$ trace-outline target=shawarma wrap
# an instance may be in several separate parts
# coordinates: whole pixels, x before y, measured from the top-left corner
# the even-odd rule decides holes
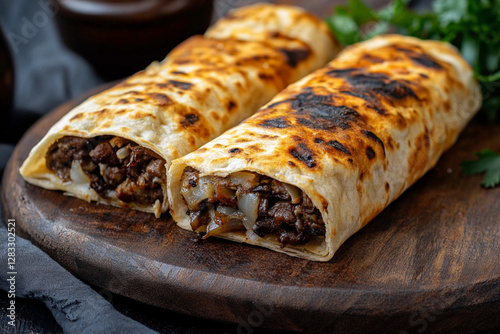
[[[297,7],[282,5],[259,4],[235,10],[208,30],[204,36],[194,36],[177,47],[160,63],[155,63],[121,83],[90,98],[72,110],[53,126],[45,136],[33,149],[19,171],[26,181],[44,188],[64,191],[81,199],[154,213],[158,216],[167,210],[166,173],[172,161],[194,150],[251,115],[289,84],[327,63],[341,49],[321,20]]]
[[[329,261],[344,241],[365,225],[435,165],[441,154],[455,142],[459,133],[480,107],[481,94],[471,68],[454,47],[444,43],[388,34],[348,47],[326,66],[288,87],[250,118],[194,152],[174,161],[169,171],[168,189],[172,215],[180,227],[205,233],[205,237],[214,236],[264,247],[294,256],[317,261]]]

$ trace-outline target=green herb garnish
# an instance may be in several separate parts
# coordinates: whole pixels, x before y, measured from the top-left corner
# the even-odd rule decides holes
[[[470,175],[474,175],[482,173],[486,173],[484,178],[481,184],[485,187],[494,187],[500,184],[500,154],[488,149],[483,149],[482,151],[474,153],[478,158],[477,160],[469,161],[463,161],[461,165],[465,174]]]
[[[499,120],[500,100],[500,0],[434,0],[432,4],[433,12],[419,13],[409,10],[407,6],[408,0],[394,0],[387,6],[377,11],[371,9],[361,0],[349,0],[347,6],[337,6],[334,15],[327,17],[326,21],[341,43],[346,45],[369,39],[374,36],[394,31],[398,33],[413,36],[424,39],[432,39],[445,41],[457,46],[464,58],[472,65],[476,77],[480,80],[484,99],[482,110],[490,121]]]
[[[391,32],[395,32],[424,39],[442,40],[451,43],[459,49],[462,55],[473,67],[475,76],[480,81],[483,97],[483,103],[481,111],[490,122],[500,121],[500,0],[434,0],[432,4],[432,12],[418,13],[407,8],[410,0],[393,0],[388,6],[376,11],[371,9],[361,0],[349,0],[347,6],[337,6],[334,14],[326,18],[326,22],[342,44],[347,45],[369,39],[374,36]],[[486,172],[482,185],[486,187],[493,187],[500,184],[500,154],[490,150],[483,150],[475,154],[480,158],[475,161],[466,161],[461,164],[465,173],[471,175]]]

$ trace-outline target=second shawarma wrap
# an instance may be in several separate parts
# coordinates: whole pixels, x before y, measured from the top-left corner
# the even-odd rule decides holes
[[[169,193],[172,215],[180,227],[206,233],[204,237],[215,236],[261,246],[311,260],[328,261],[346,239],[364,226],[436,164],[441,154],[450,147],[481,104],[481,96],[471,68],[454,48],[445,43],[389,34],[347,48],[326,66],[285,89],[255,115],[201,148],[175,161],[169,171]]]
[[[203,36],[195,36],[178,46],[160,63],[155,63],[116,86],[92,97],[72,110],[53,126],[31,153],[20,169],[21,175],[30,183],[45,188],[65,191],[69,194],[87,200],[160,214],[168,209],[166,189],[166,171],[173,160],[194,150],[252,114],[286,86],[325,64],[337,53],[339,47],[322,21],[297,7],[260,4],[232,11],[228,17],[220,20]]]

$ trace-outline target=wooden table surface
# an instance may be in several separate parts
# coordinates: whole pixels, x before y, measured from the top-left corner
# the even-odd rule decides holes
[[[120,307],[119,301],[137,306],[130,311],[132,317],[145,317],[138,309],[144,308],[171,321],[154,328],[162,332],[177,320],[174,313],[109,293],[108,289],[157,306],[202,317],[235,322],[257,310],[264,314],[266,309],[274,308],[261,327],[349,331],[398,330],[419,331],[425,327],[427,332],[472,331],[489,330],[499,326],[500,302],[499,240],[500,189],[486,190],[479,187],[480,176],[469,178],[461,174],[458,163],[485,146],[500,151],[500,127],[475,122],[467,127],[459,141],[426,176],[359,233],[346,242],[332,262],[321,264],[291,258],[265,250],[220,240],[194,244],[188,231],[173,231],[173,223],[168,216],[151,223],[148,215],[102,206],[95,206],[26,184],[20,178],[16,170],[29,151],[53,122],[78,101],[72,101],[45,118],[27,133],[16,150],[4,176],[3,198],[6,216],[15,213],[23,218],[25,235],[69,269],[115,301],[115,306]],[[204,320],[191,321],[192,317],[178,316],[187,321],[178,327],[203,332],[237,331],[241,323],[229,327],[209,321],[207,327]],[[133,276],[135,271],[160,264],[162,274],[169,273],[169,281],[157,276]],[[322,16],[326,6],[333,6],[331,1],[295,1]],[[105,262],[107,271],[99,270],[91,260],[95,254],[102,255],[102,247],[111,258]],[[61,240],[49,233],[54,228],[78,238]],[[132,275],[133,284],[115,280],[118,274]],[[89,226],[88,216],[81,213],[92,211],[95,218]],[[45,331],[50,332],[58,326],[46,323]],[[90,240],[94,248],[81,256]],[[172,270],[179,270],[184,277],[176,277]],[[173,284],[181,284],[165,293],[162,288],[173,288]],[[137,240],[143,241],[141,247],[137,247]],[[194,276],[198,286],[191,285]],[[222,283],[226,290],[216,289]],[[17,200],[8,200],[6,193]],[[125,262],[136,265],[124,267]],[[243,279],[246,283],[242,285],[237,282]]]

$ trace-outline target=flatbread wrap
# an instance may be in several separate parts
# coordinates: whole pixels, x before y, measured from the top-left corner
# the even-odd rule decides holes
[[[327,63],[341,49],[324,22],[297,7],[282,5],[260,4],[232,11],[228,18],[220,20],[202,36],[194,36],[175,48],[161,63],[157,62],[119,84],[92,97],[72,110],[53,126],[45,136],[33,149],[19,171],[26,181],[44,188],[64,191],[68,194],[86,200],[154,213],[157,217],[168,209],[166,189],[166,173],[172,160],[194,150],[251,115],[289,84]]]
[[[214,236],[264,247],[294,256],[317,261],[329,261],[344,241],[365,225],[435,165],[441,154],[455,142],[459,133],[480,107],[481,95],[471,68],[453,46],[442,42],[421,40],[397,35],[385,35],[348,47],[327,65],[286,88],[250,118],[199,149],[175,161],[169,171],[168,189],[172,215],[180,227],[204,233],[204,238]]]

